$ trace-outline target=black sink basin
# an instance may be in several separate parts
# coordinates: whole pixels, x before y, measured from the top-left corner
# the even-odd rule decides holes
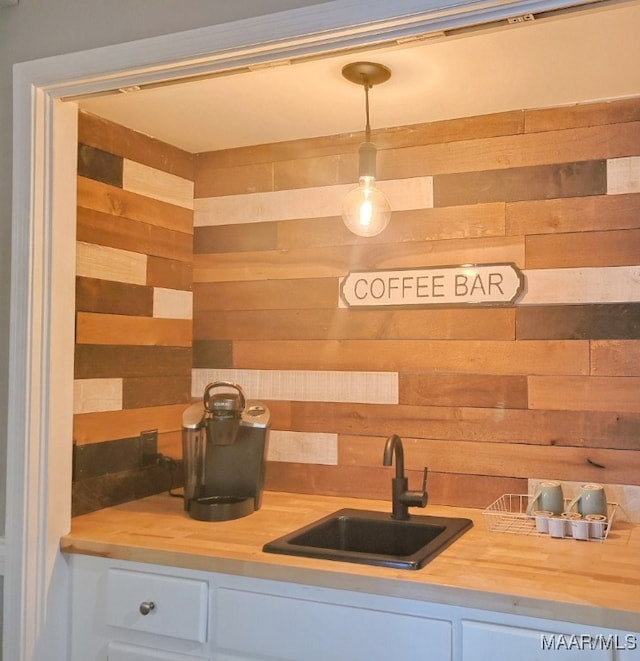
[[[335,560],[406,569],[420,569],[473,525],[470,519],[412,515],[408,521],[393,520],[389,513],[352,509],[343,509],[268,543],[262,548],[266,552]]]

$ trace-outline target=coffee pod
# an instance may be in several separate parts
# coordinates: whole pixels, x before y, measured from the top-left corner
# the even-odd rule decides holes
[[[553,512],[549,511],[541,510],[535,510],[533,514],[536,524],[536,530],[541,533],[549,533],[549,518],[553,516]]]
[[[589,514],[584,517],[589,522],[590,528],[590,537],[596,539],[604,539],[607,526],[607,518],[603,515]]]
[[[572,535],[574,539],[579,540],[588,541],[590,537],[590,522],[585,518],[580,517],[578,518],[573,518],[571,521],[571,525]]]
[[[565,535],[565,520],[562,516],[558,515],[554,515],[548,519],[548,527],[549,535],[554,538],[563,538]]]
[[[564,521],[565,528],[564,531],[566,536],[573,536],[573,528],[572,523],[582,518],[579,513],[575,512],[566,511],[561,514],[561,516]]]

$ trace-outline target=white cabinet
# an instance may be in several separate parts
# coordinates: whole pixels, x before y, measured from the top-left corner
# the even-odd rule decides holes
[[[74,554],[68,558],[72,569],[71,623],[71,661],[353,661],[427,661],[493,661],[500,658],[521,661],[640,661],[640,632],[613,631],[576,624],[423,601],[224,574],[193,571]],[[141,603],[145,612],[151,601],[155,607],[145,615],[139,611]]]
[[[107,661],[208,661],[208,658],[202,657],[186,656],[183,654],[168,652],[161,650],[137,646],[124,643],[113,642],[108,644],[107,651]]]
[[[218,650],[239,653],[241,659],[278,659],[296,661],[334,661],[381,660],[424,661],[427,657],[443,661],[451,659],[452,622],[448,621],[364,607],[270,594],[234,589],[220,588],[215,593],[214,639]]]
[[[621,644],[615,635],[585,627],[553,622],[549,628],[539,629],[500,625],[487,622],[470,621],[462,620],[462,661],[492,661],[503,658],[512,658],[521,661],[574,661],[578,659],[586,661],[614,661],[616,649]]]

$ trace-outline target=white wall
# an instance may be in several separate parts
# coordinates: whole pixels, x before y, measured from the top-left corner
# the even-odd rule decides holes
[[[0,7],[0,535],[4,528],[5,477],[8,376],[11,215],[12,120],[12,67],[14,63],[125,42],[322,3],[329,0],[236,0],[232,2],[204,0],[105,0],[20,0],[16,6]]]

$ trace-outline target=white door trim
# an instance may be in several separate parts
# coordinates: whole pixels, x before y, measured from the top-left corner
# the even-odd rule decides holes
[[[60,98],[232,68],[250,64],[358,46],[575,4],[574,0],[398,0],[338,0],[306,8],[107,47],[18,64],[14,68],[14,107],[12,246],[7,501],[4,603],[4,658],[19,661],[67,657],[67,568],[58,546],[60,536],[68,531],[70,519],[73,351],[75,256],[75,172],[77,117],[75,104],[61,102]]]

